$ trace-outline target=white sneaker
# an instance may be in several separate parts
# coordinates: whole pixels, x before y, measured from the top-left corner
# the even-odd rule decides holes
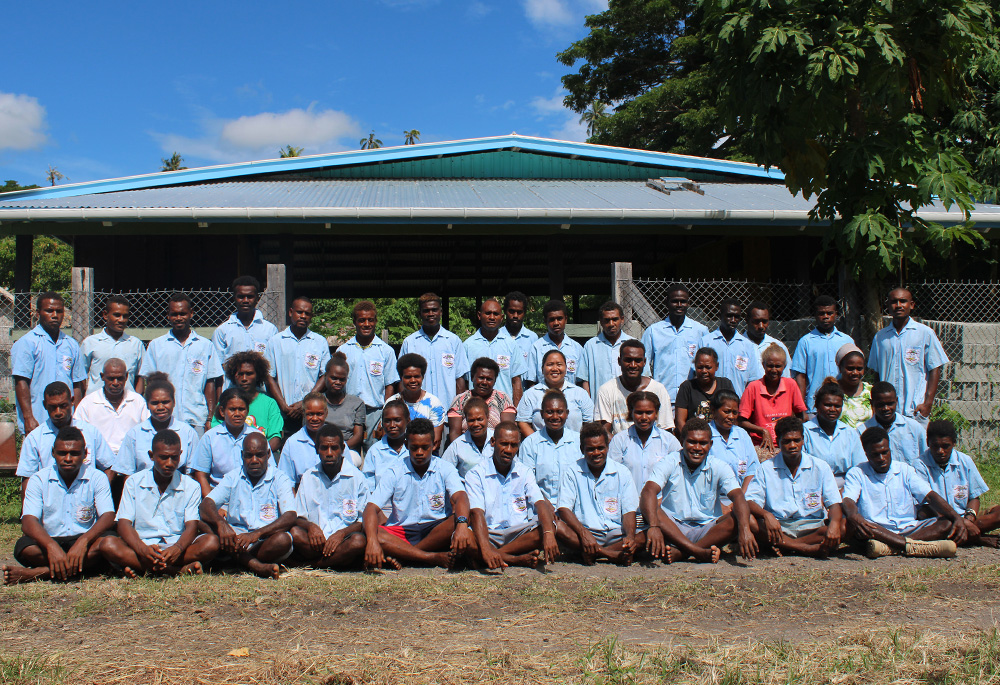
[[[927,541],[920,541],[907,538],[903,555],[913,557],[938,558],[949,558],[956,556],[957,546],[954,541],[949,540]]]

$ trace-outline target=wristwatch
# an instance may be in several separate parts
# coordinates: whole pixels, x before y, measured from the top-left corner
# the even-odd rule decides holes
[[[464,516],[457,516],[456,519],[456,525],[459,524],[468,524],[468,518]]]
[[[971,508],[967,508],[962,516],[967,517],[971,516],[973,520],[977,519],[977,514],[975,510]]]

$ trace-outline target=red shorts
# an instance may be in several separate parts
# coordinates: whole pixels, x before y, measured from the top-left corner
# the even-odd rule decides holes
[[[400,525],[389,526],[387,525],[382,525],[381,528],[385,530],[389,533],[399,538],[404,541],[408,541],[406,536],[404,527]]]

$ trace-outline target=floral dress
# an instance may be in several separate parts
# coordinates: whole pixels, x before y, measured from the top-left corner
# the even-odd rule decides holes
[[[863,381],[860,395],[853,397],[845,397],[840,421],[853,428],[857,427],[869,419],[873,416],[873,412],[871,404],[871,394],[872,384]]]

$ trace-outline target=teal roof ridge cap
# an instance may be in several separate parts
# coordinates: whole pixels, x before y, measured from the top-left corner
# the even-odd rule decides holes
[[[667,167],[680,167],[739,176],[780,181],[784,179],[784,174],[776,169],[768,169],[756,164],[670,153],[527,136],[512,133],[508,135],[451,141],[432,142],[363,150],[351,150],[288,158],[258,160],[131,176],[1,193],[0,200],[4,201],[25,198],[55,198],[224,180],[269,173],[291,172],[368,163],[387,162],[490,151],[505,148],[560,155],[572,155],[605,161]]]

